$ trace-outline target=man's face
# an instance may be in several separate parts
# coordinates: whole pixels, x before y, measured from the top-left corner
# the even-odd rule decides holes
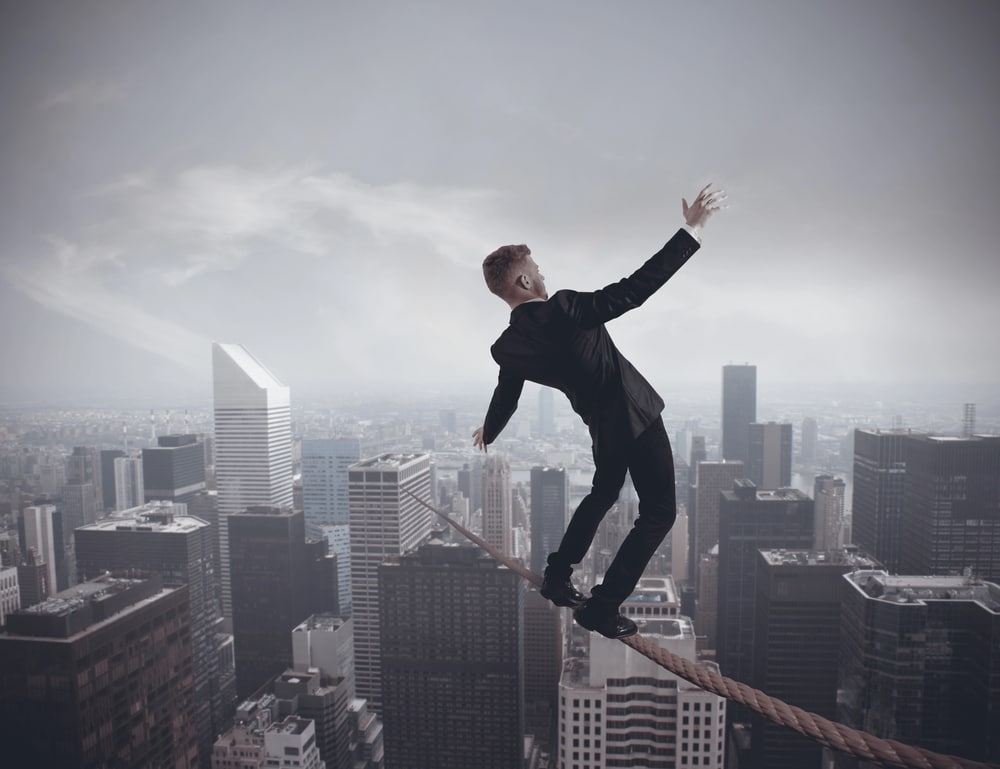
[[[529,254],[524,260],[524,267],[523,274],[527,275],[530,281],[531,286],[531,290],[536,297],[543,299],[548,299],[548,294],[545,287],[544,280],[544,276],[541,274],[538,266]]]

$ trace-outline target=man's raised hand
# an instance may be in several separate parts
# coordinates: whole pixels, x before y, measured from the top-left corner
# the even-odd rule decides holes
[[[728,198],[722,190],[709,190],[713,184],[709,183],[699,192],[690,207],[685,198],[682,198],[682,206],[684,218],[688,226],[698,229],[702,227],[712,215],[722,207],[722,203]]]
[[[481,448],[485,452],[487,452],[487,446],[483,440],[483,436],[484,426],[481,426],[473,431],[473,440],[475,448]]]

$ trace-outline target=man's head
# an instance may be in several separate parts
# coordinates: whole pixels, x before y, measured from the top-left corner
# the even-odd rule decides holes
[[[530,249],[525,245],[504,245],[487,256],[483,263],[484,277],[489,290],[512,305],[535,298],[542,299],[548,298],[544,283],[544,277],[540,272],[538,266],[531,257]]]

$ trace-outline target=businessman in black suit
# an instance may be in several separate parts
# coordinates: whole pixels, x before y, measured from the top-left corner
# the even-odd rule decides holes
[[[636,623],[620,614],[619,608],[634,589],[651,557],[675,521],[676,511],[672,450],[660,415],[665,404],[653,388],[618,350],[603,324],[639,306],[656,291],[700,248],[700,230],[726,197],[707,184],[690,204],[681,199],[685,224],[664,247],[628,277],[595,292],[557,291],[550,299],[541,274],[526,245],[502,246],[486,258],[482,266],[488,288],[511,306],[510,324],[490,349],[500,367],[499,378],[483,425],[473,433],[474,444],[484,450],[496,439],[516,409],[526,379],[562,391],[590,429],[595,467],[592,489],[575,510],[557,551],[548,555],[541,594],[557,605],[575,607],[576,622],[613,639],[637,633]],[[589,599],[576,590],[571,580],[572,566],[581,562],[589,549],[601,520],[617,499],[629,471],[639,498],[638,517],[599,585],[595,586]]]

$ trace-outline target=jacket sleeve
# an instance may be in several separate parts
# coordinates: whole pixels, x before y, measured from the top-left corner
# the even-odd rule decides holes
[[[517,409],[518,401],[523,389],[524,379],[508,371],[501,367],[497,386],[494,391],[484,422],[483,439],[484,444],[491,444],[505,427],[511,417]]]
[[[640,306],[675,274],[700,246],[697,240],[682,228],[666,243],[662,249],[651,257],[631,275],[615,283],[593,292],[562,291],[557,294],[566,311],[581,328],[593,328]]]

